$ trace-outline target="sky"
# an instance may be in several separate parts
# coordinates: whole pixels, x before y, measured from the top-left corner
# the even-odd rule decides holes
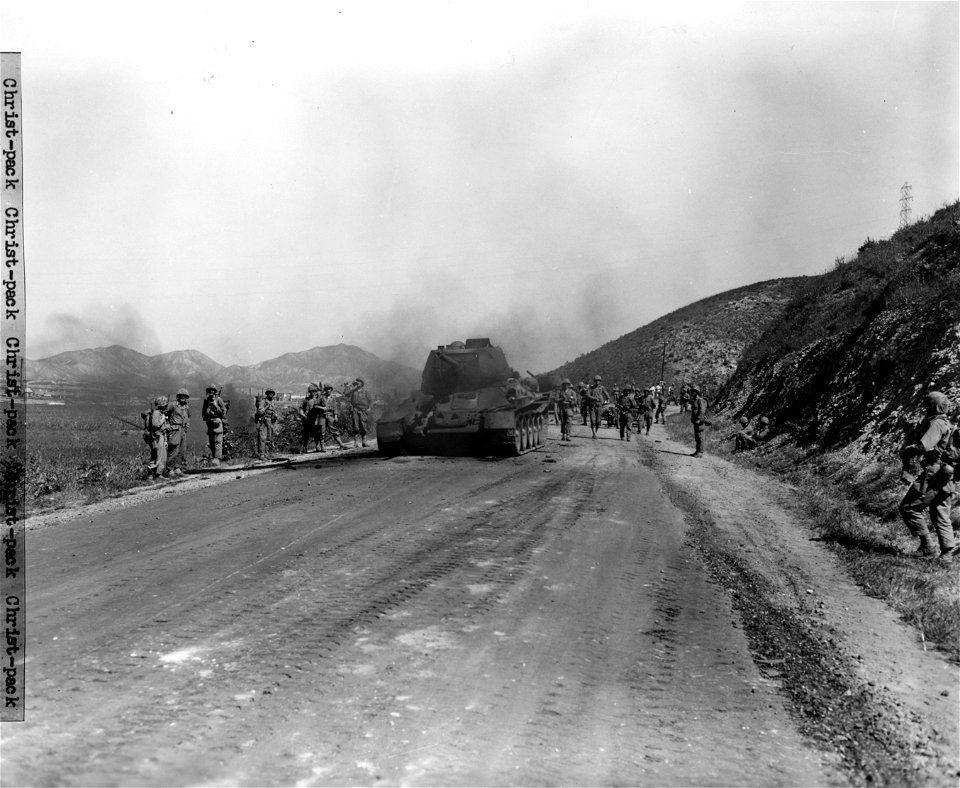
[[[958,2],[763,3],[487,2],[66,3],[0,0],[2,50],[22,52],[27,356],[37,360],[65,350],[120,344],[148,354],[195,348],[222,364],[250,364],[308,348],[346,343],[420,369],[430,347],[469,337],[491,337],[517,369],[548,370],[686,305],[736,287],[775,278],[823,273],[869,238],[888,238],[900,224],[901,186],[910,183],[914,220],[960,197]]]

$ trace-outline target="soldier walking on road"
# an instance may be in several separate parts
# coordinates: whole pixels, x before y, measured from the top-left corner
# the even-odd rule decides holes
[[[357,448],[357,436],[359,433],[361,446],[366,447],[365,437],[367,432],[367,424],[369,411],[371,404],[371,397],[365,386],[363,379],[357,378],[354,383],[347,391],[347,396],[351,409],[352,429],[354,436],[354,447]]]
[[[639,402],[639,408],[645,430],[645,434],[649,434],[656,406],[652,393],[651,388],[645,388]],[[638,422],[638,435],[640,428]]]
[[[609,394],[602,384],[602,376],[596,375],[593,382],[586,391],[585,394],[588,404],[588,416],[593,439],[597,439],[597,431],[600,426],[603,407],[610,399]]]
[[[209,385],[205,391],[206,395],[202,405],[201,415],[206,427],[209,447],[211,455],[211,466],[218,466],[222,459],[223,445],[224,423],[227,413],[227,405],[219,395],[219,388],[215,385]]]
[[[276,394],[275,389],[267,388],[263,397],[258,395],[255,399],[255,412],[254,417],[256,428],[256,450],[258,459],[263,460],[268,459],[267,450],[273,448],[276,431],[276,424],[279,418],[279,407],[274,398]]]
[[[323,433],[323,410],[321,402],[320,387],[315,382],[308,385],[307,394],[300,406],[300,413],[302,430],[301,445],[301,453],[307,453],[310,441],[314,442],[315,451],[323,451],[322,437]]]
[[[176,395],[176,402],[169,405],[166,412],[166,416],[168,425],[167,438],[168,443],[167,466],[175,475],[182,475],[185,462],[185,449],[186,435],[189,428],[189,392],[184,388],[180,388]]]
[[[571,423],[577,411],[578,405],[578,398],[569,379],[563,379],[562,386],[559,396],[559,408],[561,432],[561,441],[571,441],[570,432]]]
[[[710,422],[706,420],[707,402],[701,395],[700,387],[697,385],[692,385],[690,389],[692,397],[691,406],[691,421],[694,429],[695,447],[695,452],[691,455],[698,458],[703,456],[702,439],[702,431],[704,426],[709,426]]]
[[[636,420],[639,408],[635,393],[632,384],[625,384],[623,392],[617,405],[620,436],[621,441],[625,439],[628,443],[631,439],[631,423]]]
[[[939,558],[940,563],[951,564],[956,550],[950,514],[950,503],[957,486],[955,471],[960,461],[960,449],[954,439],[956,429],[947,416],[952,406],[949,400],[942,392],[932,391],[925,396],[925,416],[909,437],[900,455],[904,463],[903,479],[911,484],[898,507],[901,517],[913,536],[920,538],[920,544],[911,557],[924,558]],[[931,534],[927,521],[928,516],[935,534]],[[919,471],[915,477],[911,471]]]
[[[664,414],[666,405],[666,399],[663,393],[662,386],[658,386],[656,389],[655,400],[656,408],[653,422],[665,424],[665,418]]]
[[[690,403],[690,394],[689,387],[684,383],[681,387],[679,398],[680,412],[682,413],[687,411]]]
[[[582,426],[587,426],[589,418],[589,400],[587,396],[588,384],[585,382],[581,382],[578,387],[578,395],[579,407],[582,418]]]
[[[151,409],[142,414],[144,425],[143,437],[150,449],[150,460],[147,467],[148,476],[155,479],[159,476],[167,474],[167,426],[166,410],[168,403],[167,396],[159,396],[154,401]]]

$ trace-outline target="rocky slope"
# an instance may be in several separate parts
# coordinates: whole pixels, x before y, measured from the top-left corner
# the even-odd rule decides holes
[[[712,296],[670,313],[560,367],[552,373],[560,378],[568,377],[575,383],[599,373],[610,386],[630,381],[642,386],[651,385],[660,380],[662,367],[664,382],[678,386],[684,382],[698,382],[713,393],[734,373],[745,349],[754,343],[770,325],[780,319],[787,305],[804,282],[804,277],[765,281]]]
[[[866,240],[853,261],[838,259],[834,270],[806,281],[781,316],[745,353],[742,361],[716,400],[715,410],[751,416],[766,414],[797,444],[819,451],[840,452],[853,464],[890,460],[900,446],[905,431],[920,414],[923,392],[935,387],[960,404],[960,204],[954,204],[882,241]]]

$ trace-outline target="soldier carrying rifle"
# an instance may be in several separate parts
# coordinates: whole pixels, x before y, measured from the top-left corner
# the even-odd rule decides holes
[[[220,388],[214,383],[205,388],[206,395],[202,405],[201,415],[206,427],[212,466],[219,466],[223,456],[223,438],[228,405],[220,396]]]

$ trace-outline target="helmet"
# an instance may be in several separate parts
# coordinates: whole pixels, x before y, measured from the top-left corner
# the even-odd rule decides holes
[[[749,423],[749,419],[745,416],[741,416],[739,420],[739,422],[741,426],[745,426]]]
[[[314,392],[319,391],[319,389],[318,385],[314,383],[310,383],[308,387],[308,392]]]
[[[691,384],[689,389],[693,392],[700,392],[700,386],[697,384]]]
[[[325,391],[331,391],[334,389],[333,385],[329,384],[325,384],[323,387],[324,392]]]
[[[162,395],[157,397],[154,401],[154,406],[158,408],[162,408],[167,406],[168,402],[168,398]]]
[[[177,391],[176,395],[179,399],[179,397],[184,397],[189,398],[189,393],[187,389],[183,388],[182,388]]]
[[[599,375],[595,375],[594,377],[594,381],[597,382],[602,382],[602,377]]]
[[[276,394],[276,393],[275,389],[271,388],[267,388],[265,391],[265,394]]]
[[[209,392],[213,391],[214,392],[218,391],[219,387],[215,384],[211,384],[206,387],[205,392]]]
[[[572,385],[572,384],[569,378],[566,378],[562,380],[561,385]]]
[[[357,378],[356,378],[355,382],[360,384],[361,386],[365,385],[365,383],[363,379],[359,377]]]
[[[759,419],[759,423],[764,425],[769,424],[769,420],[768,418],[764,416]]]

